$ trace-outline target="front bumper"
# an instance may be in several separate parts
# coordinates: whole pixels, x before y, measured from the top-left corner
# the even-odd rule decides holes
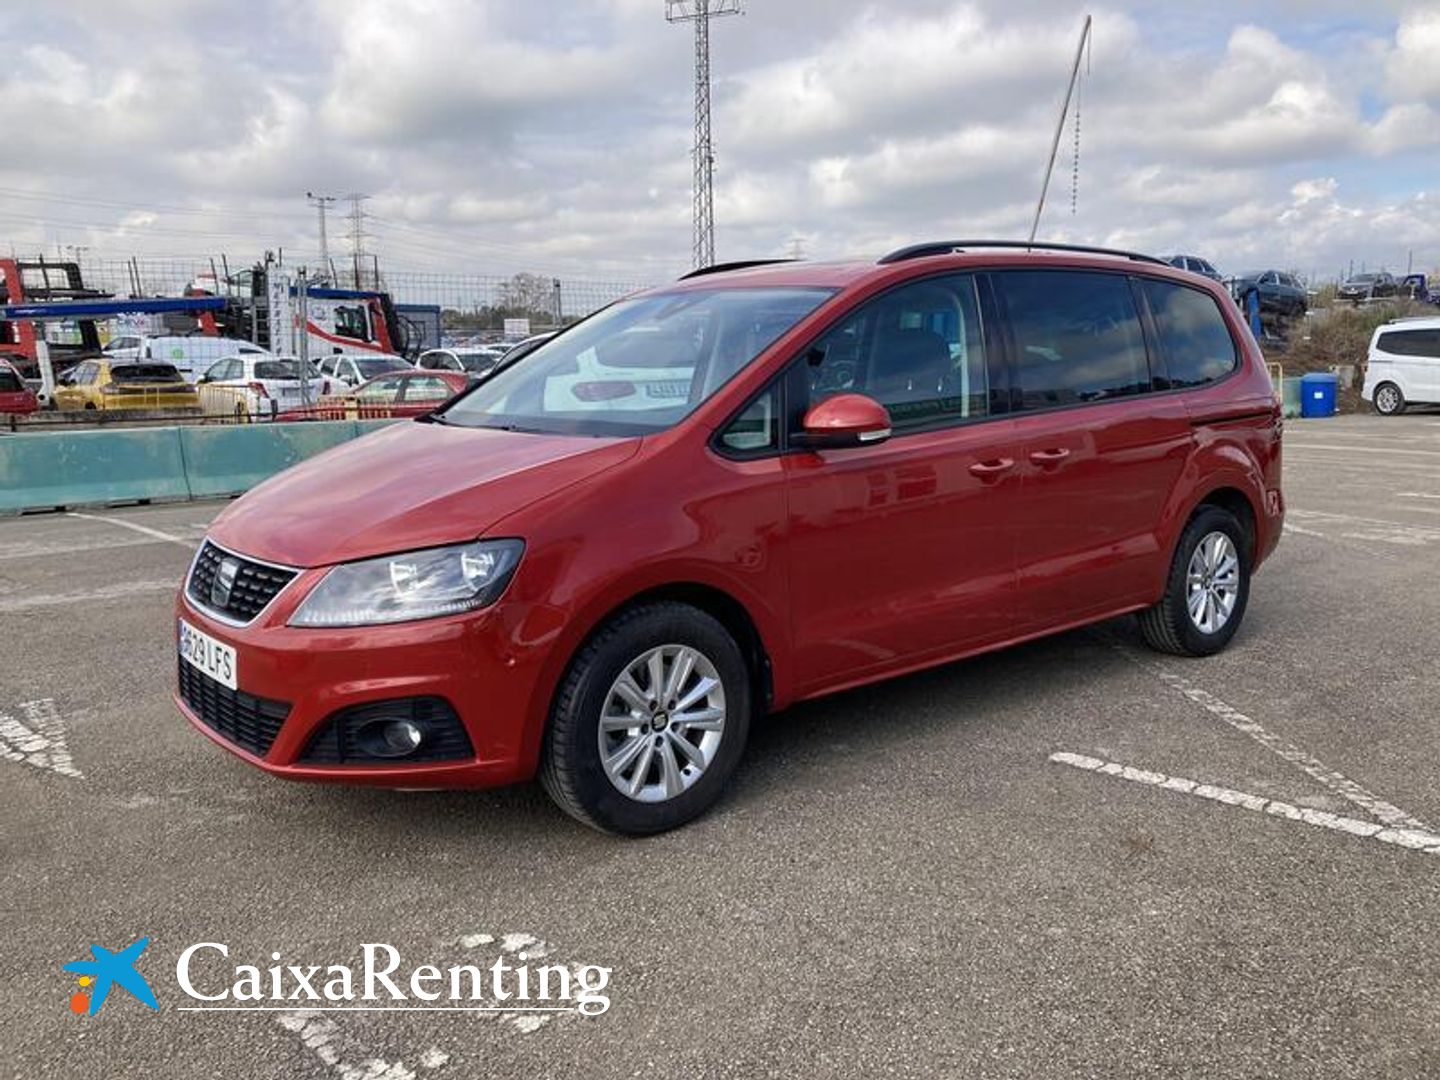
[[[219,621],[193,606],[181,590],[176,600],[176,617],[236,650],[237,686],[244,694],[289,706],[269,747],[259,754],[233,741],[187,704],[177,687],[173,697],[179,711],[202,733],[243,760],[271,774],[289,779],[403,787],[490,787],[533,777],[538,739],[528,736],[537,717],[534,701],[541,658],[534,649],[516,648],[524,629],[501,604],[469,615],[383,626],[320,630],[288,627],[285,622],[323,572],[305,571],[250,624],[241,628]],[[474,755],[461,759],[407,763],[401,759],[381,764],[318,764],[304,761],[308,748],[338,712],[363,704],[420,697],[441,698],[453,708],[467,732]]]

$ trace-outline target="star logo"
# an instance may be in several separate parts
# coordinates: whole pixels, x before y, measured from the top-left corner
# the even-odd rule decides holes
[[[70,1005],[72,1012],[93,1015],[99,1012],[114,985],[121,986],[142,1003],[157,1011],[158,1004],[151,987],[134,966],[150,941],[146,936],[116,953],[97,945],[90,946],[93,960],[72,962],[63,965],[63,970],[80,974],[79,985],[83,988],[71,996]]]

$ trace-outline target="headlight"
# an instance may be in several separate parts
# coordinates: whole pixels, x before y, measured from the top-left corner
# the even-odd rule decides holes
[[[506,588],[525,546],[518,540],[497,540],[434,548],[341,565],[332,568],[293,614],[288,624],[299,627],[335,627],[394,623],[455,614],[482,608],[494,602]]]

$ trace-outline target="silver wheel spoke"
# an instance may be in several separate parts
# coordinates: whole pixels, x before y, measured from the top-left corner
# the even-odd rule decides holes
[[[612,689],[612,695],[618,695],[638,715],[648,713],[649,700],[627,670],[616,681]]]
[[[674,714],[673,719],[677,727],[701,730],[719,730],[724,721],[724,709],[713,708],[691,712]]]
[[[687,739],[673,732],[668,733],[669,739],[675,749],[679,750],[682,755],[687,758],[690,763],[697,768],[703,769],[706,763],[699,749]]]
[[[648,736],[641,734],[630,738],[624,742],[618,753],[606,758],[604,763],[607,771],[612,775],[617,775],[627,769],[630,765],[649,743]]]
[[[677,702],[675,711],[682,714],[702,698],[710,694],[719,684],[718,678],[702,677],[690,691]]]
[[[687,648],[680,651],[673,661],[669,678],[666,683],[664,691],[664,697],[667,702],[676,701],[678,695],[689,679],[694,667],[697,655],[694,651]]]
[[[644,750],[628,785],[628,793],[633,797],[638,794],[647,779],[653,759],[655,747],[653,741],[647,736],[643,736],[640,740]]]
[[[666,737],[657,749],[661,763],[661,777],[665,798],[672,798],[681,793],[683,789],[683,783],[678,762],[676,758],[673,739]]]
[[[645,722],[641,718],[633,715],[619,716],[607,715],[601,719],[601,731],[607,733],[633,730]]]

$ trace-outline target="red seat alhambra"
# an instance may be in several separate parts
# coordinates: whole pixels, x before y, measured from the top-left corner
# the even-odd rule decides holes
[[[1259,351],[1221,287],[1144,255],[963,240],[904,248],[876,262],[745,264],[714,268],[616,303],[569,329],[436,412],[338,448],[263,483],[216,518],[178,595],[178,706],[204,734],[268,773],[296,779],[417,787],[482,787],[539,777],[557,803],[580,821],[618,833],[647,834],[679,825],[715,803],[758,717],[792,703],[1133,611],[1154,648],[1195,656],[1223,649],[1242,622],[1252,575],[1281,536],[1281,415]]]

